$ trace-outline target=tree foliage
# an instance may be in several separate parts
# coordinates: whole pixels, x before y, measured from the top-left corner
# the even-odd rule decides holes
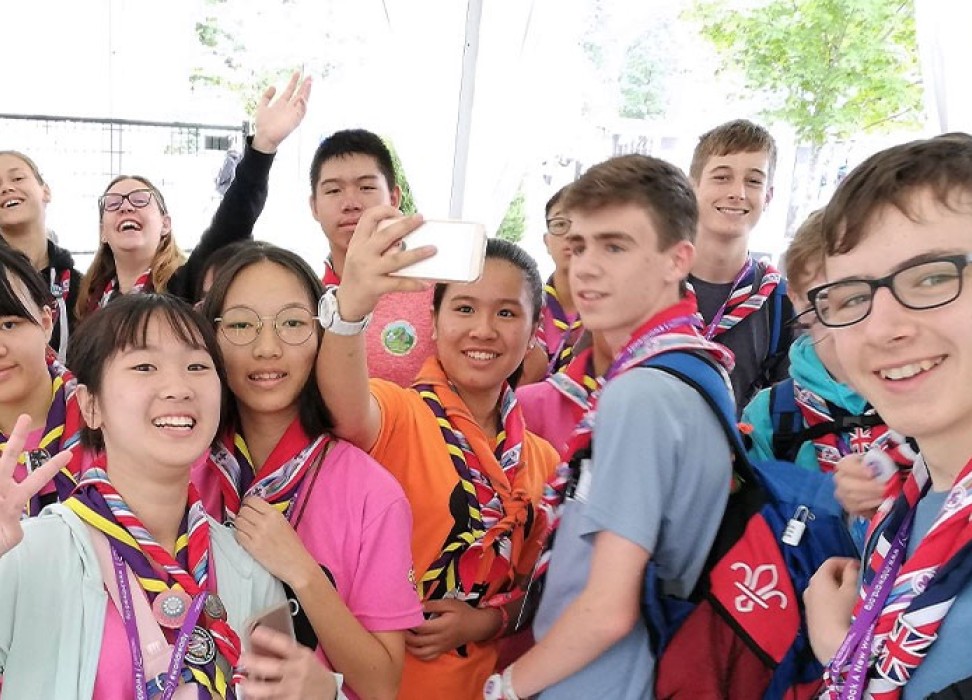
[[[526,205],[523,185],[522,181],[515,195],[510,203],[506,213],[497,231],[496,236],[511,242],[516,243],[522,239],[526,226]]]
[[[701,33],[714,44],[723,56],[723,70],[741,69],[748,89],[762,93],[771,101],[767,116],[791,124],[802,142],[819,146],[834,138],[846,138],[856,134],[915,124],[921,113],[922,101],[913,0],[767,0],[742,6],[722,0],[697,0],[693,14],[701,25]]]
[[[401,191],[401,200],[399,205],[399,209],[404,215],[409,215],[417,212],[417,208],[400,158],[391,140],[386,137],[381,137],[391,155],[396,177],[396,183],[399,187]]]
[[[190,76],[190,83],[224,91],[238,98],[248,113],[252,113],[260,96],[267,86],[284,84],[292,71],[298,69],[319,79],[327,76],[339,66],[360,56],[362,43],[356,33],[344,31],[340,36],[333,35],[330,28],[360,26],[360,22],[348,21],[340,15],[354,12],[355,3],[336,3],[311,0],[206,0],[195,27],[197,39],[202,50],[199,62]]]

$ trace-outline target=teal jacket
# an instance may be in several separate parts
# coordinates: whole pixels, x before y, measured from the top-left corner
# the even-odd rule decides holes
[[[839,382],[830,375],[817,355],[809,335],[803,335],[792,344],[789,351],[791,377],[802,386],[853,415],[861,415],[867,407],[867,401],[847,385]],[[748,453],[752,460],[775,459],[772,449],[773,429],[770,401],[770,388],[760,391],[745,408],[742,414],[741,422],[752,426],[752,446]],[[801,446],[795,460],[797,465],[808,470],[819,469],[812,441]]]
[[[0,559],[0,673],[3,677],[3,698],[56,698],[60,700],[86,700],[92,697],[101,646],[108,597],[87,526],[67,507],[59,504],[48,507],[37,517],[24,523],[24,540]],[[210,520],[211,543],[220,594],[232,628],[241,631],[244,620],[285,599],[281,586],[243,550],[230,530]],[[118,665],[118,673],[131,673],[130,665]]]

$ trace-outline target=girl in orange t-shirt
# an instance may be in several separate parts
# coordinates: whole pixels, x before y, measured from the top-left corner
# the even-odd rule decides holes
[[[376,231],[378,221],[401,216],[391,207],[379,207],[364,213],[349,248],[343,282],[332,299],[322,300],[321,322],[327,330],[318,361],[318,382],[335,419],[334,433],[366,450],[398,478],[411,502],[414,518],[412,549],[418,586],[427,620],[406,634],[407,652],[399,698],[477,699],[496,662],[498,638],[515,629],[519,605],[509,595],[533,568],[540,544],[533,511],[558,460],[550,444],[526,431],[513,389],[539,320],[542,283],[534,261],[517,246],[495,238],[488,242],[483,274],[477,282],[440,284],[435,287],[432,309],[436,355],[425,362],[411,389],[404,389],[384,380],[368,380],[362,334],[364,322],[384,293],[423,290],[424,283],[387,274],[430,255],[429,249],[397,250],[395,244],[422,221],[413,216]]]

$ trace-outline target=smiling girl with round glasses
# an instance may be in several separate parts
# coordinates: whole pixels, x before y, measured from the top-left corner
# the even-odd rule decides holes
[[[214,251],[233,242],[249,238],[266,201],[270,167],[279,144],[302,122],[310,92],[310,78],[304,79],[298,87],[299,76],[296,72],[278,99],[274,100],[275,88],[271,87],[263,95],[255,115],[256,133],[248,142],[232,184],[222,199],[210,225],[187,259],[174,240],[171,217],[161,191],[148,179],[138,175],[122,175],[112,180],[99,200],[100,245],[82,282],[76,312],[83,319],[121,294],[152,291],[171,293],[187,301],[193,301],[207,260]]]
[[[395,697],[404,661],[405,630],[422,623],[421,611],[411,578],[411,512],[400,485],[362,450],[331,435],[331,416],[318,391],[314,364],[323,334],[311,310],[324,287],[301,257],[270,244],[254,242],[235,255],[219,270],[202,309],[205,316],[219,327],[219,344],[225,361],[230,398],[219,435],[208,462],[196,468],[193,477],[212,516],[235,524],[239,543],[286,585],[299,640],[344,676],[349,697]]]

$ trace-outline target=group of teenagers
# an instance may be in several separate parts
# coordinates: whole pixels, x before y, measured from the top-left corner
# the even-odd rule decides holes
[[[272,154],[303,118],[311,86],[295,76],[279,97],[268,91],[258,107],[255,132],[211,224],[187,260],[178,249],[162,194],[145,177],[116,177],[99,200],[101,246],[84,277],[47,237],[43,213],[52,191],[27,155],[0,151],[0,696],[7,698],[449,698],[653,698],[653,661],[641,607],[645,570],[653,563],[668,590],[688,596],[698,583],[733,485],[730,444],[703,395],[675,376],[645,365],[667,352],[692,352],[718,369],[747,429],[751,454],[830,474],[862,558],[827,560],[803,594],[812,650],[825,667],[821,697],[926,698],[972,675],[962,631],[972,612],[966,584],[972,574],[972,393],[972,297],[962,284],[972,251],[972,136],[953,134],[894,147],[870,157],[841,183],[831,202],[802,225],[786,255],[787,282],[775,267],[749,257],[748,235],[771,200],[776,148],[768,131],[743,119],[721,125],[701,136],[688,174],[649,155],[618,156],[592,167],[547,203],[545,240],[556,270],[544,283],[534,260],[515,244],[489,239],[482,276],[474,283],[428,283],[393,274],[435,252],[397,245],[423,222],[420,215],[401,216],[392,156],[378,137],[362,129],[338,131],[321,142],[311,163],[309,207],[330,245],[323,278],[293,252],[251,239],[264,203]],[[288,602],[296,637],[244,623],[281,602]],[[862,456],[884,448],[896,461],[891,479],[878,478]],[[794,407],[784,436],[773,413],[781,390]]]

